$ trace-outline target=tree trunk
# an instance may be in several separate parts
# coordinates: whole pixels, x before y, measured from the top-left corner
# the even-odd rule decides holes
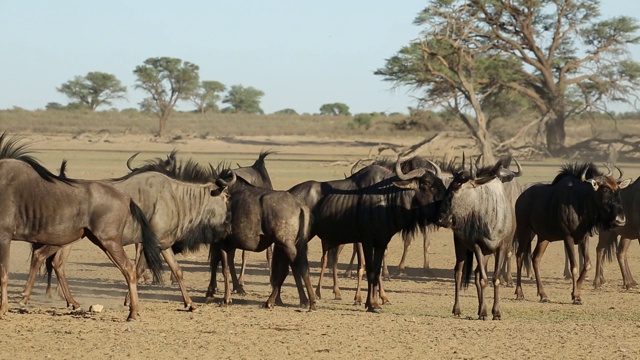
[[[495,162],[495,158],[493,152],[493,147],[488,135],[489,135],[485,128],[480,128],[477,132],[476,140],[478,141],[480,150],[484,160],[483,159],[485,165],[494,164]]]
[[[565,128],[565,116],[556,116],[548,120],[546,127],[546,135],[547,149],[551,155],[560,157],[565,155],[566,150],[565,141],[566,137]]]
[[[162,138],[163,137],[166,135],[166,123],[168,119],[168,114],[161,114],[159,118],[159,129],[158,136]]]

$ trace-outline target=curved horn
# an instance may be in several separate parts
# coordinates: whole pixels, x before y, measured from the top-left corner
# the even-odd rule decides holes
[[[442,172],[440,167],[434,162],[428,159],[425,160],[435,169],[435,175],[439,177],[441,177],[440,176]]]
[[[127,167],[130,171],[134,171],[135,170],[131,165],[132,160],[138,155],[139,155],[140,152],[136,152],[128,159],[126,163]]]
[[[466,159],[465,154],[463,151],[462,160],[462,166],[461,170],[465,170],[466,166]]]
[[[231,174],[232,177],[230,181],[226,181],[222,179],[221,178],[216,181],[226,187],[230,187],[236,182],[237,178],[235,172],[230,170]]]
[[[472,163],[471,158],[469,162],[470,169],[470,173],[471,179],[476,179],[476,174],[477,170],[478,169],[474,168],[474,164]]]
[[[515,157],[513,159],[515,163],[517,168],[517,172],[514,172],[514,177],[518,177],[522,176],[522,168],[520,164]]]
[[[401,167],[401,160],[402,160],[400,156],[399,155],[395,165],[395,172],[398,177],[402,180],[410,180],[414,178],[421,177],[427,171],[424,169],[415,169],[406,174],[403,173]]]
[[[480,165],[480,160],[482,159],[483,155],[484,154],[480,154],[477,158],[475,162],[475,166],[477,170],[478,168],[482,167]]]
[[[623,172],[617,165],[614,165],[614,167],[618,170],[620,175],[617,179],[619,181],[621,181],[624,173]]]
[[[582,173],[580,179],[581,177],[581,181],[586,181],[586,174],[589,167],[587,166],[586,165]]]
[[[606,167],[608,172],[606,172],[608,173],[604,175],[606,176],[610,176],[612,175],[612,171],[610,167],[609,167],[607,163],[602,164]]]

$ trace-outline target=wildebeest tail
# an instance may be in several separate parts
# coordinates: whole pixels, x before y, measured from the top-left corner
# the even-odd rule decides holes
[[[337,261],[338,261],[338,255],[339,257],[338,251],[339,247],[335,245],[335,247],[330,248],[327,253],[327,258],[328,256],[327,263],[327,267],[332,268]]]
[[[141,228],[143,251],[148,267],[151,271],[155,281],[160,282],[163,268],[163,262],[160,251],[159,242],[149,223],[147,218],[137,204],[131,198],[130,203],[130,212],[132,216],[139,224]]]
[[[310,211],[306,207],[300,208],[299,221],[299,225],[297,237],[296,242],[296,262],[299,266],[299,268],[303,273],[308,272],[309,266],[307,254],[308,254],[308,244],[310,233]]]
[[[466,257],[465,262],[463,268],[463,284],[465,288],[468,287],[469,284],[473,273],[473,269],[474,255],[472,251],[467,251],[466,253]]]

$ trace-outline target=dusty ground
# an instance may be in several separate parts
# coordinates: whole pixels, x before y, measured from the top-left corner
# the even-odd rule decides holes
[[[86,309],[93,304],[103,304],[106,310],[101,314],[70,313],[61,299],[45,299],[43,280],[39,279],[31,304],[24,309],[17,304],[25,281],[28,262],[28,244],[13,242],[11,256],[10,311],[1,321],[0,358],[14,359],[191,358],[209,357],[242,359],[271,358],[429,358],[433,359],[464,358],[548,358],[583,359],[640,358],[640,314],[638,290],[623,291],[617,264],[606,263],[607,282],[602,290],[594,291],[589,283],[583,293],[583,306],[570,304],[570,282],[562,278],[562,247],[560,243],[551,244],[543,260],[542,273],[551,303],[539,304],[534,283],[528,280],[524,282],[525,301],[514,301],[513,288],[502,288],[502,321],[474,321],[477,306],[475,289],[471,287],[462,293],[463,318],[452,317],[453,289],[453,248],[450,231],[441,230],[432,235],[431,257],[433,272],[429,277],[422,270],[421,244],[415,240],[408,259],[408,277],[395,276],[386,285],[392,304],[386,305],[383,314],[366,314],[363,307],[351,305],[355,283],[354,279],[341,278],[343,300],[333,300],[328,280],[323,291],[324,296],[315,312],[300,311],[291,278],[287,279],[283,297],[287,306],[268,310],[259,307],[269,294],[268,273],[263,254],[251,254],[246,286],[248,296],[234,296],[234,305],[224,308],[203,302],[209,275],[205,252],[179,257],[190,294],[200,305],[196,312],[183,312],[179,290],[173,285],[139,287],[142,309],[141,320],[135,323],[124,322],[128,311],[122,304],[126,289],[123,277],[100,250],[85,240],[75,245],[67,271],[72,291]],[[69,176],[97,179],[125,174],[125,160],[134,152],[143,151],[141,159],[160,156],[175,148],[201,161],[251,164],[261,149],[278,150],[266,161],[276,188],[283,189],[303,180],[340,178],[350,170],[346,166],[325,166],[336,161],[351,161],[365,155],[380,139],[358,142],[348,139],[239,138],[212,140],[195,139],[166,144],[139,137],[111,137],[101,143],[98,136],[72,137],[31,135],[39,159],[55,172],[62,158],[69,159]],[[560,162],[537,164],[525,162],[524,182],[552,179]],[[392,274],[396,274],[402,248],[400,238],[394,238],[390,244],[388,257]],[[317,239],[310,243],[313,282],[317,282],[320,245]],[[632,271],[640,278],[639,253],[636,245],[630,251]],[[456,144],[444,143],[426,149],[425,153],[440,153]],[[626,174],[635,178],[640,174],[639,166],[623,163]],[[381,142],[404,144],[410,140],[385,139]],[[341,270],[345,268],[348,254],[341,258]],[[595,256],[595,241],[591,241],[591,256]]]

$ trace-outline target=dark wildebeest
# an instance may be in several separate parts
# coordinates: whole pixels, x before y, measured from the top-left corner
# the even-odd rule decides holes
[[[537,235],[538,241],[532,256],[533,267],[536,279],[538,294],[542,302],[549,302],[548,297],[544,291],[539,271],[540,260],[549,242],[563,240],[569,259],[572,271],[572,300],[574,304],[581,304],[581,288],[590,264],[587,248],[589,235],[593,235],[597,231],[601,231],[625,225],[626,220],[620,197],[620,190],[629,184],[629,180],[621,181],[600,172],[593,163],[565,164],[551,184],[534,185],[525,190],[518,199],[515,206],[517,228],[514,240],[516,249],[517,265],[516,299],[524,299],[521,283],[521,274],[523,262],[529,259],[524,256],[530,253],[533,236]],[[579,249],[586,262],[578,276],[579,270],[576,263],[574,244],[579,245]]]
[[[607,257],[610,261],[615,247],[617,248],[616,255],[622,276],[624,289],[631,289],[637,286],[637,282],[634,280],[630,270],[627,258],[627,251],[632,240],[640,238],[640,177],[629,186],[620,190],[623,211],[626,216],[626,225],[604,231],[599,233],[599,241],[597,247],[596,270],[593,284],[596,289],[605,283],[603,271],[604,258]],[[622,177],[622,171],[619,176]],[[618,236],[620,239],[618,243]]]
[[[436,202],[444,194],[445,188],[433,170],[424,168],[416,169],[406,174],[401,169],[402,160],[398,158],[393,171],[377,165],[368,166],[345,179],[322,182],[308,181],[292,187],[289,191],[303,201],[311,209],[313,218],[312,235],[317,235],[322,241],[323,251],[341,244],[361,242],[363,246],[364,258],[368,283],[368,292],[365,304],[367,311],[378,312],[381,308],[377,297],[383,256],[389,242],[394,234],[401,230],[409,231],[432,223],[436,220],[437,206]]]
[[[203,184],[197,184],[179,181],[166,175],[171,173],[170,168],[175,165],[175,151],[164,162],[160,159],[149,161],[141,167],[134,169],[128,174],[119,178],[101,180],[101,182],[112,186],[133,198],[147,217],[151,227],[159,239],[162,254],[179,286],[186,309],[193,310],[195,305],[187,293],[183,278],[183,274],[172,250],[172,246],[177,243],[183,243],[192,249],[200,244],[209,244],[211,237],[217,234],[224,234],[228,231],[226,222],[228,196],[224,190],[229,184],[222,180]],[[72,305],[74,309],[81,307],[72,297],[67,285],[64,267],[72,246],[67,246],[56,254],[56,258],[51,264],[56,273],[63,294],[67,301],[67,306]],[[57,249],[46,246],[34,251],[30,273],[24,293],[23,303],[27,303],[31,293],[37,270],[45,259]],[[123,245],[142,244],[140,237],[134,230],[126,226],[122,241]],[[138,260],[137,277],[141,276],[145,268],[142,262]],[[127,163],[130,169],[130,161],[138,154],[134,154]],[[60,172],[64,175],[65,161]],[[49,292],[50,282],[47,287]],[[51,269],[47,267],[49,274]]]
[[[309,275],[307,248],[310,232],[311,214],[307,207],[286,191],[279,191],[253,186],[239,176],[234,185],[229,187],[231,219],[231,230],[228,236],[213,243],[210,249],[211,273],[210,283],[206,296],[211,299],[214,295],[216,270],[218,262],[222,260],[225,283],[225,296],[222,304],[231,304],[229,285],[229,270],[225,260],[227,251],[238,249],[259,252],[263,251],[274,244],[270,280],[272,287],[272,292],[263,306],[272,308],[278,299],[282,285],[288,274],[290,265],[299,291],[301,307],[308,304],[310,310],[316,310],[316,303]],[[222,169],[215,175],[223,179],[235,174],[229,169]],[[306,286],[308,298],[306,298],[302,289],[302,283]]]
[[[341,292],[338,284],[337,269],[338,257],[343,248],[343,244],[323,252],[321,269],[317,288],[316,289],[316,296],[320,299],[321,287],[325,267],[327,262],[331,264],[333,269],[333,288],[334,298],[337,300],[341,299]],[[401,170],[405,173],[421,168],[432,169],[443,182],[444,187],[448,185],[452,178],[452,172],[441,171],[439,165],[432,161],[422,157],[414,156],[401,162]],[[360,243],[354,243],[353,252],[349,266],[351,266],[354,259],[357,256],[358,263],[356,292],[354,296],[354,304],[358,305],[362,304],[361,289],[362,278],[365,272],[362,247]],[[404,247],[401,263],[402,268],[410,240],[420,231],[424,234],[425,238],[428,230],[428,226],[419,226],[401,231]],[[386,253],[383,259],[382,275],[379,285],[379,294],[382,304],[390,302],[383,288],[383,280],[389,278],[389,272],[386,265]],[[397,161],[386,159],[375,160],[371,165],[376,165],[386,168],[393,172]],[[441,164],[453,168],[453,161],[449,162],[442,161]],[[353,176],[360,161],[352,167],[351,172]]]
[[[477,262],[475,273],[475,283],[478,294],[478,319],[486,320],[487,314],[484,293],[488,280],[486,268],[489,254],[495,254],[495,266],[493,275],[494,299],[492,310],[493,320],[501,319],[499,300],[500,270],[500,260],[504,243],[512,240],[514,231],[514,212],[502,182],[512,180],[515,174],[502,166],[505,162],[502,158],[494,165],[475,170],[472,164],[466,169],[463,156],[463,168],[454,175],[441,204],[438,225],[453,229],[456,263],[454,268],[455,280],[455,299],[452,313],[456,316],[460,316],[459,292],[462,286],[463,268],[465,268],[465,284],[468,284],[471,274],[474,255]]]
[[[18,144],[19,138],[7,139],[5,132],[0,137],[0,226],[0,286],[2,294],[0,309],[0,316],[8,311],[8,295],[7,291],[9,256],[11,240],[17,240],[43,244],[58,248],[85,237],[102,249],[123,274],[127,282],[130,296],[130,311],[127,320],[136,320],[139,312],[136,271],[123,248],[123,234],[127,228],[141,235],[145,252],[155,276],[159,276],[162,266],[158,241],[143,213],[131,197],[109,185],[95,181],[64,179],[52,174],[25,151],[27,146]]]
[[[264,151],[259,154],[258,159],[251,166],[239,167],[233,170],[237,177],[244,179],[248,183],[254,186],[263,188],[273,190],[273,186],[268,172],[266,168],[264,159],[269,155],[273,153],[272,151]],[[244,276],[246,268],[247,256],[247,251],[242,250],[242,261],[241,265],[240,276],[237,276],[235,269],[234,256],[235,258],[235,249],[228,250],[228,262],[231,275],[231,279],[233,284],[233,290],[239,294],[245,294],[244,285]],[[271,263],[273,246],[269,246],[266,251],[266,257],[269,268],[271,272]]]

